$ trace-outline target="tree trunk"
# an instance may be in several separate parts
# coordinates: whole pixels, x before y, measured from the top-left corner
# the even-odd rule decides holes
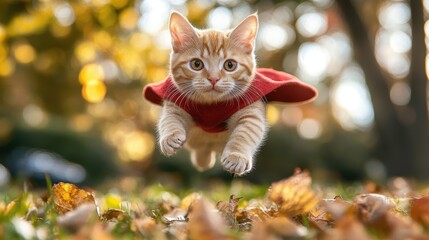
[[[426,49],[425,43],[424,22],[423,4],[421,0],[410,0],[411,15],[412,37],[411,62],[409,77],[410,86],[412,95],[410,100],[409,107],[412,109],[415,116],[415,122],[409,126],[412,137],[413,149],[415,157],[415,161],[413,165],[416,176],[422,179],[429,179],[429,175],[427,172],[429,165],[429,137],[427,95],[427,78],[425,69]]]
[[[415,159],[408,129],[400,119],[394,106],[390,99],[388,81],[377,62],[374,53],[374,48],[372,43],[369,38],[368,31],[358,13],[355,7],[350,0],[336,0],[337,5],[349,30],[354,49],[355,57],[356,61],[360,64],[364,72],[366,81],[374,108],[375,128],[378,142],[377,153],[379,158],[384,163],[388,173],[391,176],[397,175],[406,176],[412,176],[414,168],[412,162]]]

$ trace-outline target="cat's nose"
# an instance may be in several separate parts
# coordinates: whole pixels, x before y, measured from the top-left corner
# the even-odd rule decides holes
[[[221,79],[219,77],[215,77],[211,76],[207,78],[211,83],[213,86]]]

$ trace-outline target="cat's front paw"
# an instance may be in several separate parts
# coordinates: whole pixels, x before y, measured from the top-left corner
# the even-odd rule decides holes
[[[159,142],[161,150],[162,153],[167,156],[170,156],[176,153],[183,145],[186,139],[186,135],[182,133],[178,132],[176,132],[164,137],[160,137],[160,141]]]
[[[221,159],[221,162],[223,166],[226,170],[230,172],[238,175],[242,175],[248,172],[252,169],[252,160],[244,155],[240,153],[232,152],[233,153],[226,154],[224,153]]]

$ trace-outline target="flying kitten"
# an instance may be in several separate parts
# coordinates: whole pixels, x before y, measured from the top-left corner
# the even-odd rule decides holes
[[[191,162],[198,170],[203,171],[214,166],[217,154],[220,154],[220,161],[223,167],[229,172],[241,175],[251,171],[253,164],[253,159],[266,134],[268,127],[265,116],[266,110],[266,102],[271,101],[290,102],[306,102],[311,100],[318,94],[315,89],[301,82],[293,76],[286,73],[268,69],[257,69],[254,52],[256,35],[258,28],[258,18],[256,14],[250,15],[231,31],[221,31],[212,29],[200,30],[193,27],[186,18],[177,12],[172,12],[170,18],[169,26],[172,42],[172,50],[170,58],[170,68],[171,74],[163,82],[146,86],[144,90],[144,97],[152,102],[163,106],[158,125],[159,145],[163,154],[171,156],[184,146],[191,151]]]

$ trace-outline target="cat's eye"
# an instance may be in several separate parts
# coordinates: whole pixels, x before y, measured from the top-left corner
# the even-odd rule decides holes
[[[190,65],[193,70],[199,71],[203,69],[204,68],[204,64],[203,64],[202,60],[198,59],[193,59],[190,61]]]
[[[229,59],[230,60],[226,60],[224,64],[224,68],[226,71],[230,71],[230,72],[235,70],[237,67],[237,62],[233,60]]]

